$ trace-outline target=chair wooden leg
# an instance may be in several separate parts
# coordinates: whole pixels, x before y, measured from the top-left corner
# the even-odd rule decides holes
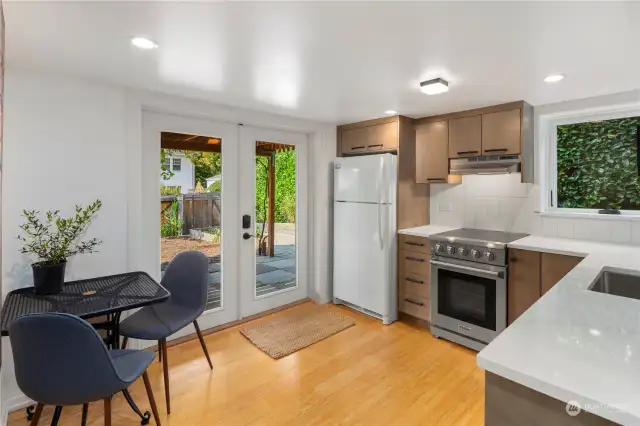
[[[44,405],[40,403],[38,403],[33,414],[33,417],[31,421],[30,426],[37,426],[38,423],[42,413]]]
[[[121,349],[126,349],[128,341],[128,337],[124,336],[126,337],[123,337],[122,346],[121,344]]]
[[[157,425],[161,426],[161,424],[158,412],[156,403],[148,376],[146,370],[142,375],[146,390],[151,407],[154,418]]]
[[[108,398],[104,398],[104,422],[105,426],[111,426],[111,397],[106,397]]]
[[[197,333],[200,343],[210,367],[210,369],[213,369],[213,366],[204,339],[198,324],[197,320],[196,319],[193,323]]]
[[[164,376],[165,392],[167,410],[167,414],[170,414],[170,393],[169,376],[168,363],[167,348],[167,344],[166,339],[161,339],[161,347],[163,367]]]
[[[82,411],[81,426],[86,426],[87,419],[88,413],[88,409],[89,405],[90,404],[87,403],[83,404]]]
[[[158,362],[162,362],[162,353],[161,344],[161,340],[159,340],[158,343]]]

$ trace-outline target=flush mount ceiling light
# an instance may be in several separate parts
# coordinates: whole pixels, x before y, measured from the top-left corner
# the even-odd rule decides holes
[[[449,91],[448,82],[440,78],[430,80],[421,82],[420,84],[420,88],[422,92],[428,95],[433,95],[443,93]]]
[[[139,48],[148,50],[155,49],[159,47],[159,44],[152,40],[142,37],[135,37],[131,39],[132,46],[133,45]]]
[[[563,78],[564,80],[564,75],[562,74],[551,74],[553,75],[548,75],[548,76],[544,78],[544,82],[551,83],[553,83],[561,81]]]
[[[398,114],[397,113],[397,111],[393,110],[387,110],[386,109],[385,114],[392,115]]]

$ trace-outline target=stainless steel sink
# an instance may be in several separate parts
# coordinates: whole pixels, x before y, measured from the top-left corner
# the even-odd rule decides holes
[[[603,269],[589,288],[589,290],[619,296],[636,299],[640,299],[640,272],[633,271],[611,270]]]

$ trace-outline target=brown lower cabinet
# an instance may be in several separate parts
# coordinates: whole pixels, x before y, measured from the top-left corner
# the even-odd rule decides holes
[[[517,249],[509,249],[508,256],[508,282],[507,297],[508,301],[507,312],[507,323],[510,324],[514,321],[540,298],[581,261],[582,257],[546,253]]]
[[[430,258],[429,243],[427,238],[399,235],[398,266],[398,307],[399,311],[409,315],[426,321],[430,321]]]

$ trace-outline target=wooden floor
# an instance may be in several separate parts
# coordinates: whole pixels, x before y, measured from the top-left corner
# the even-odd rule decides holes
[[[164,425],[182,426],[239,425],[386,425],[406,426],[411,425],[483,425],[484,407],[484,376],[476,365],[474,352],[446,341],[433,338],[425,329],[399,322],[387,327],[370,318],[341,307],[326,305],[324,309],[336,310],[355,319],[357,325],[276,362],[249,342],[238,332],[240,325],[205,337],[215,369],[210,371],[197,339],[169,348],[172,401],[172,414],[167,417],[164,402],[162,371],[158,362],[148,370]],[[134,425],[140,424],[120,393],[113,401],[113,425]],[[59,425],[80,425],[81,407],[65,407]],[[144,411],[149,407],[143,384],[140,379],[131,388],[132,394]],[[89,425],[103,425],[102,401],[90,404]],[[28,425],[23,410],[10,414],[8,426]],[[49,426],[52,409],[47,407],[39,424]],[[290,309],[304,309],[305,304]]]

